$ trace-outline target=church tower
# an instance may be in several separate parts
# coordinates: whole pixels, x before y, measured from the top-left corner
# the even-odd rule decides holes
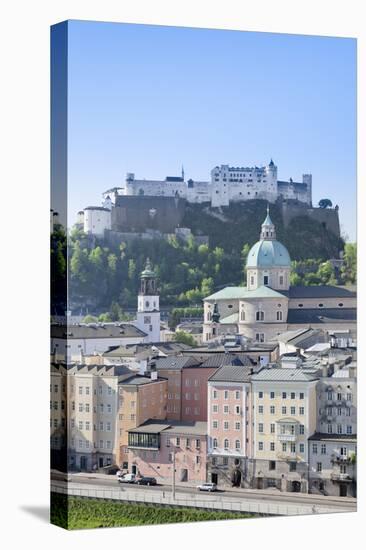
[[[160,342],[160,318],[159,295],[157,287],[157,280],[155,272],[152,269],[149,258],[147,259],[145,268],[140,277],[141,283],[138,298],[137,321],[137,327],[147,334],[147,342]]]

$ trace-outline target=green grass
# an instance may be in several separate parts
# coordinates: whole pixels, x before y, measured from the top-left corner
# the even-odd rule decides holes
[[[142,504],[130,504],[92,499],[86,499],[51,493],[51,523],[70,530],[77,529],[126,526],[135,526],[159,524],[218,520],[251,518],[256,516],[255,514],[208,511],[184,508],[166,508],[154,505],[150,506]]]

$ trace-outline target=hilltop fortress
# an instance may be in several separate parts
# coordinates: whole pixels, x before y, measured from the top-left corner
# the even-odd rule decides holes
[[[285,227],[295,217],[305,215],[322,224],[336,235],[340,235],[337,207],[333,209],[312,208],[312,174],[303,174],[302,182],[278,180],[277,167],[271,159],[268,165],[261,167],[235,167],[227,165],[216,166],[211,171],[210,181],[197,181],[185,178],[183,167],[181,176],[168,176],[163,180],[136,179],[134,173],[128,173],[123,186],[108,189],[102,193],[102,203],[98,206],[89,206],[78,213],[77,226],[89,235],[116,241],[122,238],[129,240],[138,236],[142,238],[155,238],[184,232],[183,221],[186,209],[190,205],[200,205],[209,211],[237,203],[260,199],[270,203],[278,202],[281,206]]]
[[[263,199],[274,203],[280,196],[284,199],[293,199],[311,206],[312,200],[312,174],[303,174],[303,182],[294,182],[291,177],[289,181],[282,181],[277,179],[277,167],[272,160],[266,167],[235,167],[227,165],[216,166],[211,171],[211,181],[196,181],[192,179],[186,180],[183,167],[181,177],[167,177],[163,180],[157,180],[135,179],[134,173],[128,173],[123,187],[107,190],[103,195],[106,201],[109,197],[113,203],[117,195],[130,196],[147,196],[183,198],[192,203],[208,203],[213,207],[228,206],[230,202],[257,199]]]

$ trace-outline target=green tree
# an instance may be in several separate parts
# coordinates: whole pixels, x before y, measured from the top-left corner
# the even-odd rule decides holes
[[[343,257],[344,263],[341,269],[342,279],[345,284],[356,284],[357,280],[357,243],[346,243],[344,247],[344,252]]]
[[[83,323],[96,323],[98,321],[97,317],[96,317],[92,315],[86,315],[83,319]]]
[[[107,312],[99,315],[98,320],[100,322],[105,323],[112,322],[112,320],[111,315]]]
[[[193,336],[184,331],[176,331],[176,332],[174,336],[174,341],[181,343],[186,344],[192,347],[197,347],[197,344]]]
[[[297,273],[296,272],[292,272],[290,275],[290,285],[293,286],[301,286],[303,283],[301,276]]]
[[[201,292],[203,297],[206,297],[212,294],[213,292],[214,286],[214,282],[212,277],[210,277],[202,279],[201,286]]]

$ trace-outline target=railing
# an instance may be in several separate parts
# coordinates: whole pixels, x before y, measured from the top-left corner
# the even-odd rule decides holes
[[[336,481],[346,481],[351,482],[352,480],[351,476],[349,474],[345,473],[332,473],[331,476],[331,480]]]
[[[276,504],[272,502],[251,502],[247,499],[239,498],[232,500],[216,494],[206,495],[203,499],[201,494],[187,493],[181,493],[177,492],[173,498],[170,488],[165,491],[142,491],[106,489],[93,489],[81,487],[72,487],[53,482],[51,485],[51,491],[57,493],[86,498],[98,498],[106,500],[114,500],[151,505],[158,505],[172,507],[199,508],[199,509],[254,513],[256,514],[282,516],[311,514],[316,513],[327,513],[334,512],[334,508],[326,505],[313,507],[312,503],[306,504]]]
[[[278,438],[279,441],[288,442],[295,442],[297,437],[296,434],[278,434],[277,438]]]

